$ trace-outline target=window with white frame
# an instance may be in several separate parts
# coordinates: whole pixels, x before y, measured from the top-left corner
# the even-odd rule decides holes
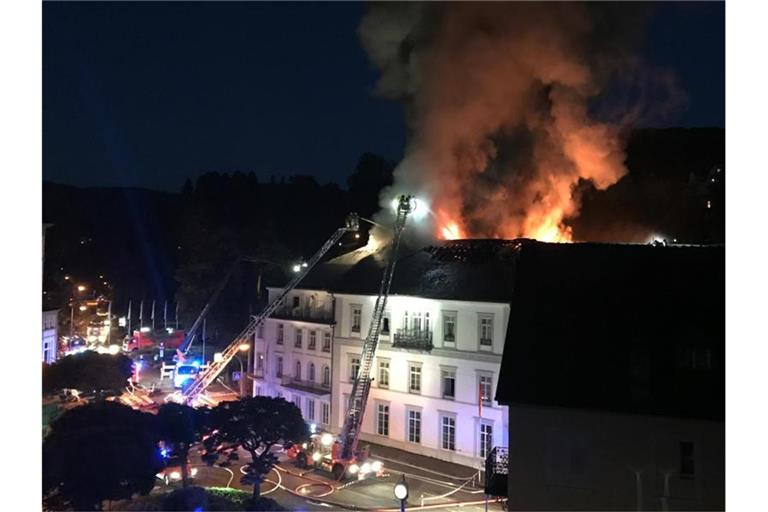
[[[315,350],[316,348],[316,331],[314,330],[309,330],[309,335],[308,350]]]
[[[301,396],[294,394],[293,398],[293,402],[300,411],[301,411]]]
[[[493,314],[479,314],[479,344],[481,350],[488,350],[492,349],[493,339]]]
[[[389,405],[380,403],[377,406],[377,434],[383,436],[389,436]]]
[[[362,306],[354,303],[351,307],[351,332],[356,333],[360,333],[361,329],[361,322]]]
[[[441,448],[447,450],[455,451],[456,427],[456,421],[454,416],[443,415],[441,418]]]
[[[330,387],[330,369],[328,365],[324,365],[322,369],[322,385],[325,387]]]
[[[283,360],[282,356],[276,356],[276,377],[281,378],[283,375]]]
[[[414,393],[421,393],[421,380],[422,370],[421,365],[417,364],[409,364],[409,392]]]
[[[323,342],[322,351],[325,352],[330,352],[331,350],[331,333],[329,332],[324,332],[323,338]]]
[[[315,417],[315,401],[312,399],[307,398],[307,419],[311,421],[314,421]]]
[[[349,379],[352,383],[356,378],[359,372],[360,368],[360,357],[351,357],[350,360],[350,370]]]
[[[321,405],[321,423],[328,425],[330,422],[330,404],[327,402],[322,402]]]
[[[425,312],[424,317],[424,331],[427,332],[431,332],[431,325],[430,314],[429,312]]]
[[[264,357],[264,353],[259,352],[256,356],[256,369],[259,370],[263,370]]]
[[[491,406],[492,396],[492,376],[487,374],[480,374],[478,378],[479,384],[479,401],[482,401],[483,405]]]
[[[284,326],[282,323],[278,323],[277,326],[277,331],[276,344],[281,345],[283,344],[284,340]]]
[[[308,366],[308,381],[313,383],[314,381],[315,383],[315,367],[314,363],[310,362]]]
[[[302,348],[303,342],[302,338],[303,334],[303,330],[299,328],[298,327],[295,331],[295,345],[294,343],[295,348]]]
[[[421,410],[408,409],[407,414],[407,438],[409,442],[416,443],[420,443],[421,433]]]
[[[493,444],[493,428],[491,424],[485,422],[481,422],[479,429],[479,440],[478,444],[479,452],[479,457],[485,459],[489,453],[492,448]]]
[[[378,387],[383,388],[388,388],[389,386],[390,360],[379,359],[378,364]]]
[[[456,338],[457,312],[453,311],[443,311],[443,343],[449,346],[455,344]]]
[[[297,360],[295,363],[295,374],[294,376],[296,381],[301,381],[301,362]]]
[[[455,398],[456,380],[456,368],[442,368],[441,370],[442,398],[447,399],[453,400]]]

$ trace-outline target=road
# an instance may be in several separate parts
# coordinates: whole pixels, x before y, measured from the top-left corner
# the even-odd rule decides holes
[[[485,512],[485,506],[482,488],[472,486],[473,482],[463,482],[452,477],[436,474],[429,470],[391,461],[386,463],[387,474],[381,478],[345,483],[336,482],[323,472],[312,470],[300,470],[282,456],[279,465],[269,473],[261,489],[262,495],[274,499],[283,506],[292,510],[337,510],[341,508],[357,510],[399,511],[399,503],[393,496],[394,486],[404,474],[409,487],[408,510],[431,510]],[[238,450],[238,459],[226,467],[208,466],[200,460],[199,453],[193,448],[190,460],[191,466],[198,469],[194,484],[206,487],[231,487],[251,492],[252,486],[240,482],[243,467],[250,459],[246,451]],[[503,511],[502,505],[491,500],[488,504],[488,510]]]

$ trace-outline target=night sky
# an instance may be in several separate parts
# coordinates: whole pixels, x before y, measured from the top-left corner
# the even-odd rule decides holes
[[[401,105],[371,95],[378,75],[359,44],[356,29],[365,8],[361,3],[150,3],[76,3],[46,2],[43,6],[43,177],[47,180],[81,186],[137,186],[178,192],[185,179],[206,172],[254,171],[264,182],[272,176],[313,175],[322,183],[334,181],[343,185],[362,152],[371,151],[397,162],[404,152],[405,132]],[[674,69],[688,97],[686,108],[677,116],[674,126],[725,126],[724,3],[658,3],[649,25],[644,55],[651,63]]]

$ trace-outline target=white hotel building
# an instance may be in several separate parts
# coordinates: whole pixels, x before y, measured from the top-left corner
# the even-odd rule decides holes
[[[493,401],[510,314],[505,276],[510,263],[497,253],[503,244],[480,244],[482,250],[458,242],[416,251],[401,249],[372,373],[373,380],[363,422],[361,440],[482,469],[487,451],[496,446],[507,446],[508,410]],[[384,263],[382,255],[360,249],[317,267],[287,298],[283,308],[266,321],[255,337],[255,394],[283,397],[299,405],[306,420],[337,434],[341,429],[354,376],[358,369],[362,344],[367,334]],[[269,288],[270,300],[279,293],[279,288]]]

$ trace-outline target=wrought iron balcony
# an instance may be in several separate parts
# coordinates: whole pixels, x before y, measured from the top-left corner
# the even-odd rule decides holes
[[[289,307],[285,306],[272,313],[271,318],[277,319],[302,321],[311,323],[326,324],[330,325],[335,323],[333,312],[331,309],[322,308],[298,307]]]
[[[432,331],[421,329],[396,329],[394,335],[391,346],[394,348],[400,348],[427,351],[431,351],[433,347],[432,338]]]
[[[508,476],[508,467],[509,457],[508,448],[500,447],[495,447],[490,452],[486,458],[485,467],[485,493],[489,495],[498,496],[507,496]]]

